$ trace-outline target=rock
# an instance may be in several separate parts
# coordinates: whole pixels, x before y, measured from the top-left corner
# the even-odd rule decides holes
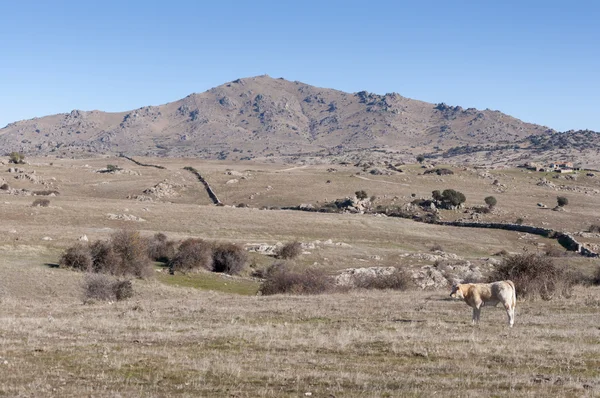
[[[83,235],[78,238],[78,241],[88,242],[89,240],[86,234]]]
[[[50,237],[46,236],[47,237],[43,237],[42,240],[46,241],[50,241],[54,240]]]
[[[547,208],[547,206],[545,204],[541,203],[537,203],[537,206],[543,208]]]
[[[341,286],[354,287],[358,281],[362,278],[373,278],[390,275],[397,270],[395,267],[369,267],[365,268],[351,268],[343,270],[341,273],[334,278],[336,285]]]
[[[227,181],[226,180],[226,184],[235,184],[239,182],[239,180],[237,179],[232,179]]]

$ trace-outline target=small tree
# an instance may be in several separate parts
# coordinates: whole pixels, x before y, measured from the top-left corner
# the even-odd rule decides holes
[[[448,203],[454,206],[458,206],[466,201],[466,198],[464,194],[458,191],[451,189],[447,189],[442,192],[442,197],[443,201]]]
[[[364,199],[368,198],[368,195],[366,191],[364,190],[360,190],[355,192],[356,197],[360,200],[364,200]]]
[[[296,241],[285,244],[276,252],[276,257],[282,259],[292,259],[298,257],[302,252],[302,246],[300,242]]]
[[[563,207],[569,204],[568,198],[562,196],[558,196],[557,199],[557,203],[559,207]]]
[[[214,247],[213,252],[213,271],[225,273],[233,275],[241,272],[246,265],[247,259],[248,258],[247,253],[242,246],[231,243],[224,243]]]
[[[496,198],[493,196],[489,196],[484,199],[484,200],[486,204],[487,204],[490,209],[496,206],[497,202]]]
[[[424,155],[420,154],[421,155],[417,155],[416,159],[418,163],[422,163],[425,159]]]

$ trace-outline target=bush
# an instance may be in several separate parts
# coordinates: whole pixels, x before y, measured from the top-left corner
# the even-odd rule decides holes
[[[140,278],[144,278],[153,274],[153,270],[150,258],[148,256],[148,250],[146,240],[140,236],[139,232],[133,231],[121,230],[113,234],[110,240],[114,253],[120,260],[120,270],[122,275],[132,275]]]
[[[589,232],[600,233],[600,224],[591,224],[588,229]],[[0,188],[1,190],[1,186]]]
[[[558,196],[557,199],[557,203],[559,207],[562,207],[568,205],[569,201],[568,202],[568,198],[562,196]]]
[[[430,251],[434,252],[437,251],[444,251],[444,249],[439,243],[435,243],[430,249]]]
[[[81,271],[87,272],[92,270],[93,263],[91,254],[89,246],[80,243],[76,245],[67,249],[61,257],[59,261],[59,266],[65,268],[69,268]]]
[[[277,262],[270,266],[266,271],[265,279],[260,288],[260,292],[264,295],[282,294],[286,293],[291,294],[320,294],[325,293],[333,289],[334,285],[332,279],[321,270],[312,268],[301,271],[295,271],[287,264],[283,262]]]
[[[9,190],[9,185],[7,183],[3,183],[5,184],[0,185],[0,190]]]
[[[105,301],[119,301],[127,299],[133,296],[133,287],[131,281],[125,280],[122,281],[116,280],[108,276],[100,274],[89,274],[85,277],[83,286],[85,299],[91,299]]]
[[[175,247],[175,242],[168,240],[166,235],[162,233],[157,233],[151,238],[149,238],[147,243],[148,249],[148,255],[152,260],[167,263],[174,257],[176,252]]]
[[[522,225],[524,223],[524,219],[520,217],[516,219],[515,224],[520,225]]]
[[[418,163],[422,163],[425,159],[424,155],[417,155],[416,159]]]
[[[24,158],[25,160],[25,155],[21,153],[17,152],[13,152],[9,154],[9,163],[22,164],[24,164],[25,163]]]
[[[488,214],[492,211],[490,207],[482,206],[474,206],[472,210],[476,213],[484,214]]]
[[[109,164],[107,164],[106,168],[107,172],[115,172],[121,170],[121,168],[115,165]]]
[[[368,196],[367,192],[364,190],[358,190],[360,191],[356,191],[355,194],[358,200],[363,200],[369,197]]]
[[[526,299],[534,299],[538,296],[545,300],[550,300],[556,295],[566,297],[570,297],[574,283],[573,275],[568,272],[566,268],[562,267],[557,267],[550,258],[541,256],[534,254],[521,254],[505,258],[502,264],[496,268],[495,272],[490,277],[491,281],[511,279],[515,284],[517,296]]]
[[[466,201],[466,198],[464,194],[458,191],[451,189],[447,189],[442,192],[442,195],[443,201],[448,202],[453,205],[457,206]]]
[[[276,257],[282,259],[293,259],[299,256],[302,252],[302,247],[301,242],[295,241],[286,244],[277,250]]]
[[[32,194],[35,196],[40,196],[59,195],[59,192],[55,190],[41,190],[37,191],[33,191]]]
[[[382,290],[386,289],[401,290],[406,290],[413,285],[413,280],[403,269],[397,269],[390,274],[386,275],[381,274],[376,276],[362,275],[355,279],[355,285],[357,288],[374,289],[378,289]]]
[[[183,241],[180,245],[175,254],[169,262],[169,267],[172,272],[177,271],[186,272],[202,268],[211,271],[213,270],[213,259],[212,244],[204,240],[190,238]]]
[[[595,273],[592,278],[591,283],[592,281],[592,284],[597,286],[600,285],[600,266],[598,266]]]
[[[486,204],[487,204],[489,208],[494,208],[492,207],[496,206],[497,202],[496,198],[493,196],[489,196],[484,199],[484,200]]]
[[[242,247],[231,243],[222,243],[213,248],[213,271],[217,272],[221,272],[233,275],[240,273],[244,268],[248,259],[247,253]]]
[[[39,198],[41,199],[35,199],[32,204],[33,207],[48,207],[50,203],[50,200],[48,199],[43,199]]]
[[[113,249],[111,242],[98,240],[89,246],[93,264],[92,271],[98,273],[102,273],[116,275],[120,275],[124,274],[122,267],[122,263],[121,258],[117,256]]]

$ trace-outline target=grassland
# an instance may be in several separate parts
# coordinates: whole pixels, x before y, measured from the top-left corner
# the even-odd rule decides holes
[[[62,251],[85,233],[89,239],[104,239],[120,228],[133,228],[147,235],[162,231],[173,239],[193,237],[242,243],[319,242],[299,258],[298,265],[321,267],[332,274],[344,268],[385,265],[419,268],[428,262],[404,254],[426,253],[434,243],[476,264],[503,249],[511,252],[542,251],[556,241],[514,232],[445,227],[370,215],[328,214],[258,209],[263,206],[288,206],[336,199],[364,189],[381,203],[405,203],[415,196],[429,196],[433,189],[455,188],[465,193],[469,204],[483,204],[483,197],[493,195],[499,200],[496,212],[482,217],[491,221],[511,221],[521,216],[530,224],[575,232],[583,231],[600,217],[600,199],[592,191],[600,186],[594,178],[582,176],[576,181],[560,179],[560,184],[587,188],[588,193],[559,191],[536,185],[540,174],[513,170],[456,169],[453,176],[423,176],[418,166],[407,166],[405,173],[392,176],[356,175],[360,169],[350,166],[316,165],[296,168],[271,164],[231,164],[183,159],[142,159],[143,163],[162,164],[166,169],[143,168],[123,159],[105,158],[81,160],[40,158],[23,167],[49,183],[44,187],[1,171],[0,176],[15,188],[59,190],[49,207],[31,207],[32,196],[0,195],[0,396],[115,396],[296,397],[311,393],[313,397],[484,396],[598,396],[600,392],[600,327],[600,287],[578,287],[573,298],[517,303],[516,327],[508,330],[502,308],[484,308],[480,327],[470,326],[470,309],[463,303],[450,300],[446,290],[414,290],[407,292],[355,291],[317,296],[256,296],[258,281],[248,276],[228,277],[205,273],[173,276],[158,271],[155,278],[134,281],[135,297],[125,302],[82,304],[82,274],[52,267]],[[165,180],[176,185],[177,196],[144,202],[126,198]],[[185,165],[199,169],[225,204],[247,203],[253,208],[214,207],[195,177],[182,170]],[[598,260],[565,256],[554,259],[589,274],[598,266]],[[538,201],[553,206],[559,193],[570,198],[565,213],[537,208]],[[100,174],[92,171],[115,163],[136,174]],[[129,214],[144,218],[143,222],[111,220],[107,214]],[[251,253],[254,267],[267,267],[275,259]],[[444,219],[462,218],[463,212],[443,212]],[[495,178],[506,186],[504,193],[496,192]],[[586,239],[595,244],[599,239],[592,234]]]

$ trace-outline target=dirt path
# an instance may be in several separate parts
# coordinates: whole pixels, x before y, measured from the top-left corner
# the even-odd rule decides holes
[[[280,170],[277,171],[279,172],[290,171],[298,169],[302,169],[308,167],[308,165],[304,165],[302,166],[298,166],[286,169]]]

